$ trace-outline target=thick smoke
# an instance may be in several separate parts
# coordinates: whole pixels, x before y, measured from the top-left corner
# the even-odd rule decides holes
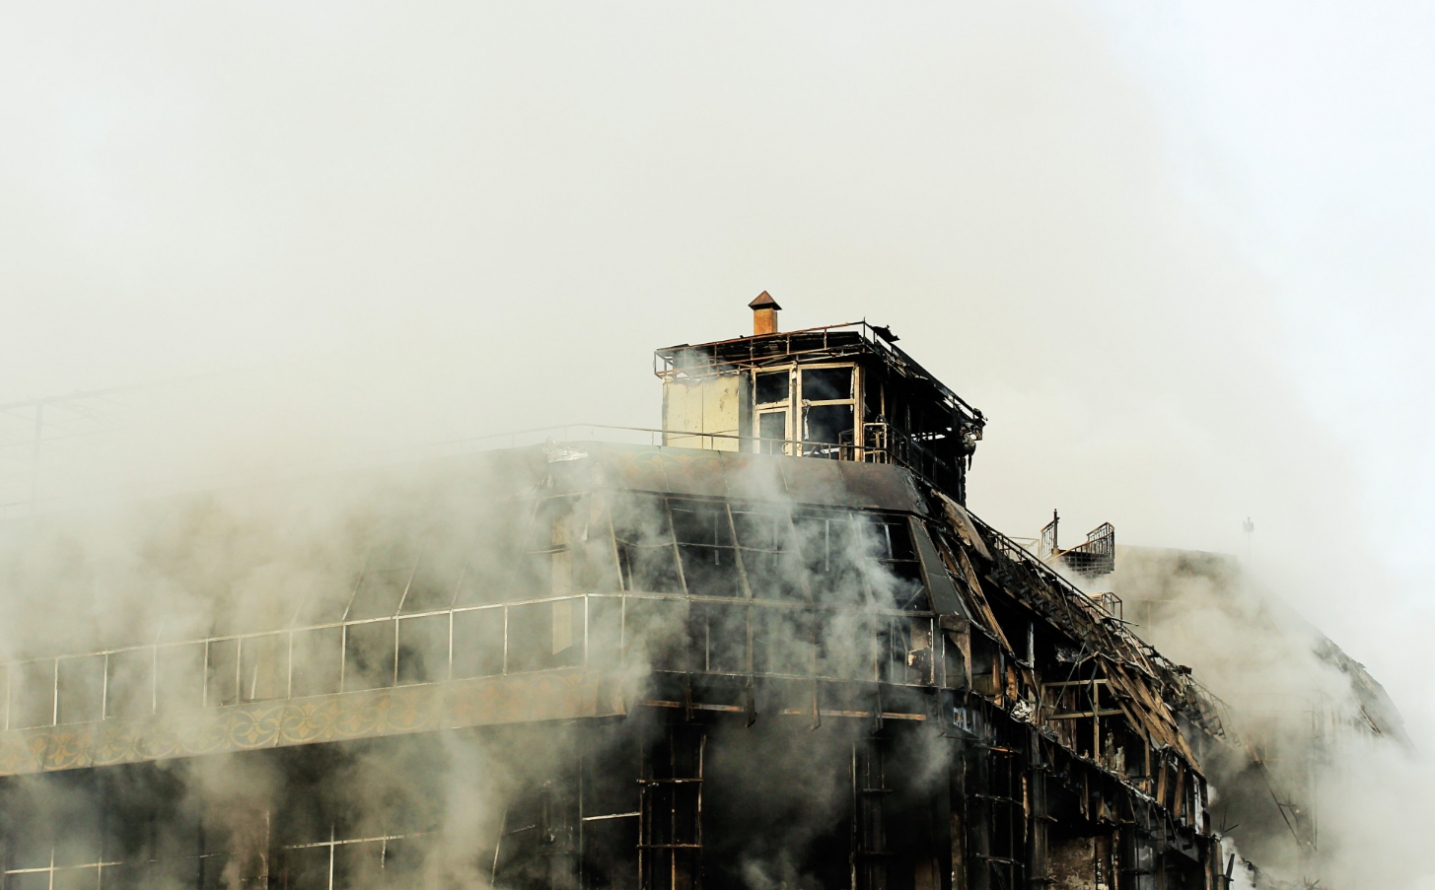
[[[157,712],[172,724],[204,723],[198,699],[168,706],[171,684],[202,691],[209,706],[284,698],[286,644],[295,696],[322,686],[337,649],[307,646],[321,631],[283,635],[290,628],[477,604],[540,600],[508,611],[508,628],[537,620],[532,653],[503,646],[502,637],[460,640],[456,617],[453,665],[496,658],[513,672],[558,666],[582,644],[583,615],[561,597],[620,589],[661,594],[677,590],[679,566],[690,588],[721,589],[723,567],[673,561],[674,546],[708,533],[701,510],[669,510],[662,499],[638,493],[588,490],[601,471],[572,449],[546,447],[13,519],[0,537],[5,597],[0,598],[0,661],[12,663],[145,645],[140,662],[159,658],[155,688],[125,679],[126,653],[111,654],[103,710],[111,717]],[[505,846],[523,843],[529,803],[562,808],[580,761],[608,756],[624,745],[656,743],[658,728],[632,716],[606,735],[571,724],[525,724],[186,758],[11,780],[4,789],[8,831],[36,830],[25,855],[43,857],[72,813],[109,801],[110,811],[55,861],[82,877],[85,864],[142,868],[149,886],[192,886],[198,868],[206,885],[238,889],[256,874],[312,875],[333,868],[336,884],[420,873],[444,886],[486,886],[497,871],[515,867]],[[793,506],[767,473],[754,471],[731,482],[759,504],[736,518],[737,543],[754,550],[748,577],[756,595],[813,601],[829,610],[765,609],[761,671],[852,678],[872,673],[874,611],[920,607],[921,584],[884,567],[891,550],[865,522],[827,510],[789,520]],[[812,869],[846,861],[811,848],[848,813],[853,747],[870,727],[861,720],[822,720],[814,711],[801,746],[774,745],[769,720],[714,728],[713,785],[733,791],[714,799],[713,819],[738,821],[755,811],[771,822],[765,845],[720,852],[742,882],[752,887],[805,886]],[[592,612],[586,642],[588,658],[623,653],[623,696],[635,715],[652,671],[684,658],[707,657],[710,669],[737,670],[715,643],[725,631],[719,609],[709,606],[710,642],[693,637],[694,617],[680,601],[650,600],[646,612],[631,607],[623,634]],[[397,665],[392,621],[347,627],[344,689],[441,679],[423,637],[407,637],[421,617],[400,623]],[[915,789],[932,780],[941,753],[915,740],[890,753]],[[207,664],[163,661],[189,641],[249,634],[233,646],[211,642]],[[62,707],[87,679],[61,668]],[[48,723],[23,716],[14,691],[11,727]],[[11,690],[29,690],[26,667],[15,667]],[[265,861],[277,845],[286,847],[283,863]],[[794,702],[760,701],[768,714]],[[11,855],[8,867],[38,865]]]
[[[1435,772],[1407,736],[1400,716],[1378,683],[1268,587],[1255,580],[1234,557],[1217,554],[1121,546],[1111,584],[1136,632],[1170,659],[1194,668],[1194,675],[1228,706],[1223,715],[1233,746],[1212,746],[1203,764],[1213,787],[1212,826],[1228,835],[1228,848],[1260,866],[1260,886],[1317,881],[1322,888],[1429,887],[1435,874],[1415,851],[1428,824],[1415,803],[1435,786]]]

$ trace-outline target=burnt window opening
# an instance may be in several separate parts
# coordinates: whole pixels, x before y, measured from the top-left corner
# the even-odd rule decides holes
[[[630,665],[649,663],[654,669],[682,671],[690,669],[689,602],[681,600],[634,598],[626,602],[623,638],[623,661]]]
[[[351,601],[344,615],[346,621],[389,617],[396,614],[415,572],[419,558],[417,547],[407,542],[386,542],[371,547],[366,557],[365,564]]]
[[[929,605],[918,558],[911,536],[909,524],[904,518],[886,517],[868,517],[864,531],[872,557],[891,580],[885,597],[894,608],[909,611],[926,611]]]
[[[455,612],[452,617],[452,678],[464,679],[498,675],[504,673],[505,608],[485,608]]]
[[[237,703],[239,691],[239,667],[238,660],[239,640],[235,638],[208,641],[205,670],[206,683],[205,704],[210,707],[225,706]]]
[[[810,619],[813,627],[812,645],[814,649],[815,673],[821,676],[845,680],[873,680],[876,676],[874,668],[876,652],[874,645],[877,636],[876,627],[888,619],[868,613],[843,611],[813,613]]]
[[[702,847],[702,791],[705,736],[700,727],[668,727],[664,737],[644,748],[639,825],[641,872],[645,877],[644,890],[689,890],[700,885],[699,873]]]
[[[614,551],[609,537],[601,498],[594,496],[562,496],[540,500],[535,508],[520,579],[505,598],[510,600],[544,596],[564,596],[577,592],[610,591],[620,585],[614,563]]]
[[[9,729],[27,728],[54,724],[55,714],[56,660],[51,659],[42,661],[21,663],[11,666],[10,677]]]
[[[905,685],[930,685],[934,682],[935,660],[934,632],[930,619],[906,619],[892,618],[884,621],[879,634],[879,650],[881,654],[879,663],[880,679],[886,682]]]
[[[397,682],[401,685],[434,682],[448,679],[450,617],[447,613],[402,619],[398,623],[398,649]]]
[[[612,518],[623,588],[628,591],[681,593],[683,588],[678,572],[677,556],[665,502],[660,498],[644,496],[624,496],[613,499]]]
[[[284,698],[289,695],[289,642],[287,634],[270,634],[262,636],[242,638],[240,645],[240,700],[245,701],[260,701]]]
[[[853,368],[849,366],[830,368],[804,368],[801,373],[802,383],[802,398],[806,401],[813,402],[843,400],[853,399]]]
[[[690,635],[697,669],[709,672],[726,673],[746,673],[748,669],[747,659],[748,613],[749,607],[745,605],[729,605],[714,603],[694,603],[690,612]]]
[[[674,534],[683,571],[683,579],[689,595],[729,597],[740,597],[744,595],[742,580],[737,561],[737,549],[727,505],[695,502],[670,501]]]
[[[343,691],[356,691],[390,687],[394,684],[396,637],[396,628],[393,619],[346,626],[344,642]]]
[[[425,833],[353,839],[339,837],[333,840],[283,848],[276,866],[275,885],[290,890],[346,890],[350,888],[423,886],[424,882],[424,862],[431,838]]]
[[[789,398],[790,386],[790,373],[785,370],[780,372],[768,372],[756,374],[755,385],[755,404],[764,405],[786,402]]]
[[[854,606],[874,604],[864,566],[868,545],[855,517],[851,515],[829,515],[793,512],[793,521],[808,569],[811,599],[815,602]]]
[[[101,771],[76,771],[63,776],[36,777],[30,794],[6,794],[1,809],[6,817],[0,821],[0,881],[7,890],[88,890],[178,886],[195,876],[200,854],[198,809],[185,794],[185,786],[165,769],[146,764]]]
[[[616,597],[590,597],[587,602],[588,639],[587,644],[587,662],[590,666],[606,668],[619,666],[622,658],[621,646],[624,632],[623,623],[623,601]]]
[[[531,549],[529,523],[535,504],[531,501],[510,501],[504,508],[511,520],[485,523],[471,543],[459,577],[453,603],[455,607],[491,605],[509,598],[516,598],[523,585],[516,567],[525,551]]]
[[[583,659],[583,623],[582,600],[556,600],[547,602],[510,606],[507,611],[507,673],[524,672],[580,665]]]
[[[732,511],[733,519],[744,569],[752,596],[761,599],[805,599],[803,579],[804,568],[801,557],[794,543],[790,515],[784,510],[764,510],[757,508],[739,508]]]
[[[851,404],[812,405],[806,409],[803,436],[805,454],[809,456],[826,457],[851,457],[851,448],[855,440],[854,410]],[[836,446],[846,446],[848,452],[843,455],[843,449]]]
[[[577,885],[578,834],[579,818],[578,796],[570,777],[565,775],[519,793],[505,810],[501,823],[500,839],[490,861],[495,885],[516,890],[573,887]]]
[[[292,696],[297,697],[338,693],[340,688],[343,654],[343,627],[329,627],[294,632],[292,636]]]
[[[66,724],[95,721],[101,719],[104,690],[105,656],[86,656],[59,659],[57,685],[56,724]]]
[[[399,610],[399,614],[410,614],[447,609],[453,605],[457,587],[463,573],[463,562],[456,554],[436,549],[425,549],[410,580]]]
[[[152,712],[154,691],[152,682],[155,655],[154,650],[144,649],[112,653],[108,658],[105,703],[105,718],[129,718],[147,716]]]
[[[970,638],[971,661],[970,666],[970,680],[972,690],[978,694],[990,697],[997,695],[1002,687],[1000,650],[994,640],[983,633],[977,631],[974,625]]]
[[[623,736],[621,727],[602,727],[593,732],[590,751],[603,751],[602,756],[585,756],[580,759],[579,789],[582,796],[582,869],[584,886],[592,890],[628,890],[639,887],[637,869],[638,829],[640,797],[641,749],[636,742]]]
[[[815,673],[820,617],[806,609],[780,609],[764,608],[754,610],[751,617],[753,641],[752,661],[754,672],[767,674],[809,676]]]
[[[206,675],[205,668],[206,646],[203,642],[186,644],[158,646],[155,652],[155,683],[154,696],[156,713],[163,715],[181,713],[199,708],[203,705],[206,686]],[[334,661],[336,678],[338,661],[336,649]]]

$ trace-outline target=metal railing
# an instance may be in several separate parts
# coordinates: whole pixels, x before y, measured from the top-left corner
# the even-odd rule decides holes
[[[172,714],[227,705],[581,667],[609,670],[648,670],[881,682],[921,686],[946,683],[945,645],[930,613],[776,600],[627,592],[548,597],[176,642],[168,642],[0,664],[4,730]]]

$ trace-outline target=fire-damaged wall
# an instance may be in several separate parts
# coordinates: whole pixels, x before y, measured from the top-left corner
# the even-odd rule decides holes
[[[75,629],[62,646],[44,638],[5,668],[5,722],[0,733],[6,888],[167,886],[328,888],[383,886],[628,887],[677,890],[707,886],[943,890],[1040,886],[1132,888],[1220,887],[1204,777],[1193,743],[1219,744],[1224,732],[1202,690],[1094,602],[938,490],[900,467],[807,458],[574,444],[468,458],[262,493],[233,492],[152,507],[146,582],[150,591],[196,583],[195,567],[171,556],[210,548],[202,579],[214,593],[121,628]],[[303,580],[276,597],[272,585],[301,571]],[[49,531],[27,526],[31,554]],[[76,584],[105,574],[79,565]],[[340,490],[346,506],[317,510]]]

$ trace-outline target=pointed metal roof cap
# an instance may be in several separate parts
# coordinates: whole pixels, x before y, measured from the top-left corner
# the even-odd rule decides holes
[[[766,309],[781,310],[780,305],[771,296],[767,291],[763,291],[749,304],[749,308],[756,309]]]

